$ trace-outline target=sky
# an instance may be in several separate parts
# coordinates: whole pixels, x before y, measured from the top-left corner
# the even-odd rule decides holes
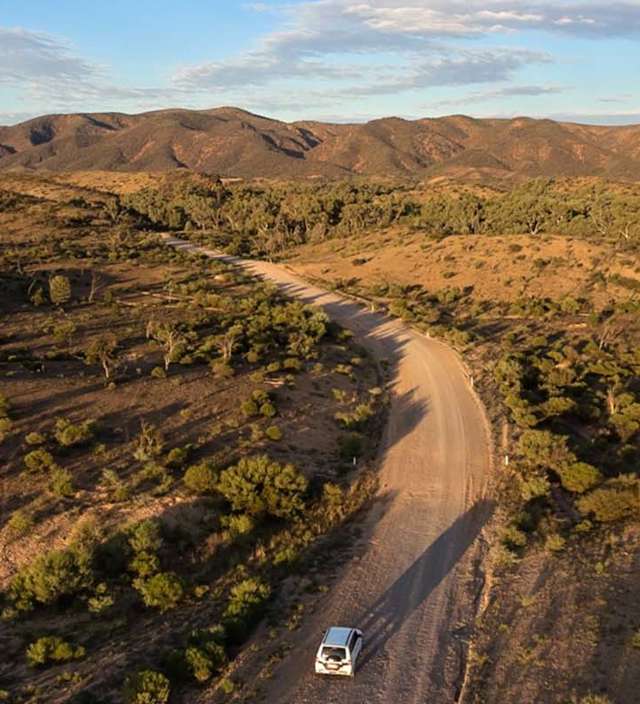
[[[69,0],[0,0],[0,124],[12,124],[43,113],[117,111],[130,113],[172,107],[203,109],[231,105],[284,120],[362,121],[392,115],[410,119],[461,113],[479,117],[524,115],[607,124],[640,123],[640,0],[271,0],[249,3],[226,0],[110,0],[104,3]]]

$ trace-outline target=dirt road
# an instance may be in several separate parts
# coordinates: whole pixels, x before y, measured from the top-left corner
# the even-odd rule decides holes
[[[368,516],[367,543],[358,559],[348,562],[334,586],[291,639],[292,649],[265,686],[268,704],[449,704],[459,700],[466,649],[465,637],[474,614],[474,580],[479,534],[490,513],[490,504],[483,495],[490,468],[490,438],[482,407],[474,396],[459,358],[450,348],[437,341],[426,338],[403,323],[369,311],[350,300],[307,284],[283,267],[260,261],[241,261],[243,267],[279,285],[289,295],[324,308],[332,319],[354,332],[359,342],[380,360],[389,360],[392,394],[389,420],[382,446],[380,473],[380,500]],[[322,678],[312,675],[314,654],[325,627],[332,625],[358,626],[365,632],[365,647],[359,671],[353,680]],[[167,244],[223,258],[214,252],[166,236]]]

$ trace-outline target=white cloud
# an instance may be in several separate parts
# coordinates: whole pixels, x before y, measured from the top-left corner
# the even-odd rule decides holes
[[[281,29],[265,36],[253,51],[231,59],[185,67],[174,75],[176,85],[199,91],[230,90],[244,86],[264,86],[289,80],[331,84],[336,94],[370,96],[441,86],[455,86],[507,81],[528,64],[552,61],[551,57],[542,52],[513,48],[474,48],[473,43],[477,38],[516,34],[525,30],[567,33],[595,38],[619,35],[629,36],[640,32],[640,0],[608,3],[602,0],[307,0],[298,4],[284,4],[269,10],[280,12],[284,23]]]
[[[388,0],[283,0],[281,5],[257,1],[247,6],[257,13],[273,13],[281,22],[279,29],[264,36],[252,50],[225,59],[180,67],[164,87],[123,86],[109,74],[109,69],[80,56],[67,41],[48,34],[21,29],[0,28],[0,85],[19,93],[22,104],[15,107],[23,112],[35,105],[47,105],[47,110],[104,109],[126,106],[137,110],[179,104],[186,106],[238,102],[279,106],[287,112],[319,107],[324,110],[352,112],[352,104],[370,97],[416,92],[428,95],[433,88],[487,85],[487,90],[470,94],[473,102],[526,94],[517,92],[520,73],[530,66],[554,61],[548,53],[518,46],[517,38],[525,32],[550,33],[592,38],[633,37],[640,33],[640,0]],[[500,40],[507,35],[510,45]]]
[[[17,28],[0,28],[0,85],[20,90],[22,101],[44,103],[52,109],[70,109],[80,107],[90,102],[123,101],[134,101],[137,105],[156,104],[160,100],[171,101],[185,97],[184,90],[177,86],[165,88],[130,88],[118,86],[109,80],[106,68],[90,62],[75,54],[70,44],[63,40],[48,34]]]
[[[469,36],[500,31],[531,29],[591,36],[632,36],[640,33],[640,3],[636,0],[609,2],[602,0],[372,0],[365,2],[354,2],[350,0],[317,0],[304,3],[290,11],[308,20],[326,21],[328,17],[357,19],[368,27],[407,34],[421,33],[431,36]]]
[[[470,103],[478,103],[492,101],[503,98],[526,97],[537,97],[541,96],[565,93],[572,89],[565,86],[514,85],[509,85],[498,89],[472,92],[461,97],[436,101],[424,106],[426,110],[437,108],[448,108],[466,105]]]

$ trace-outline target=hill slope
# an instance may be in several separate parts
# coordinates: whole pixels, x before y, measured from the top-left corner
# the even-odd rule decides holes
[[[522,176],[605,176],[640,180],[640,126],[616,127],[591,126],[525,118],[484,120],[458,116],[411,121],[388,117],[363,124],[331,124],[307,121],[288,124],[232,108],[221,108],[203,111],[172,109],[133,115],[106,113],[43,116],[11,127],[0,127],[0,170],[20,168],[66,171],[76,170],[163,171],[184,168],[231,177],[268,177],[411,176],[489,174],[497,177]]]

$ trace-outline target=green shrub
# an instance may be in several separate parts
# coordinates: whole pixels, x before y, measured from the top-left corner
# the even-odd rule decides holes
[[[562,485],[566,490],[582,494],[592,488],[602,480],[602,476],[598,469],[584,462],[575,462],[566,466],[556,469],[556,471],[560,477]]]
[[[186,666],[194,678],[201,683],[205,682],[212,677],[213,671],[210,661],[206,654],[201,649],[192,646],[186,649],[184,656]]]
[[[534,475],[520,480],[520,493],[524,501],[529,501],[536,498],[550,495],[551,486],[547,476],[538,476]]]
[[[227,661],[226,653],[223,645],[213,641],[206,642],[203,638],[204,642],[198,646],[193,645],[187,648],[185,652],[185,658],[188,669],[194,678],[199,682],[204,682],[223,669]]]
[[[340,412],[335,414],[335,417],[338,422],[343,428],[356,431],[364,428],[368,420],[373,416],[374,412],[372,406],[369,404],[360,404],[350,413]]]
[[[41,445],[46,442],[46,438],[41,434],[37,432],[31,432],[25,436],[25,441],[28,445],[33,446]]]
[[[282,439],[283,435],[281,429],[277,426],[273,425],[268,427],[265,431],[265,435],[272,441],[278,441]]]
[[[86,364],[90,365],[95,364],[100,364],[106,379],[110,380],[117,369],[119,365],[118,352],[118,341],[114,334],[107,334],[90,341],[84,353]]]
[[[101,614],[108,610],[114,603],[114,599],[110,594],[106,583],[99,583],[96,587],[92,596],[87,601],[89,612],[96,614]]]
[[[221,517],[221,523],[227,530],[230,536],[235,537],[249,534],[255,527],[255,520],[250,516],[246,514],[232,514],[230,515]]]
[[[144,551],[140,551],[135,554],[129,563],[129,570],[133,572],[142,578],[147,578],[159,572],[160,568],[160,561],[157,555],[152,552]]]
[[[166,463],[170,468],[178,469],[182,468],[188,460],[192,450],[192,445],[185,445],[187,446],[174,448],[167,454]]]
[[[541,466],[555,470],[566,465],[570,461],[575,459],[574,455],[567,449],[567,437],[555,435],[549,431],[531,430],[525,430],[518,440],[517,453],[534,466]]]
[[[90,547],[75,546],[64,550],[53,550],[44,554],[29,565],[21,568],[11,581],[8,590],[8,596],[18,611],[30,611],[36,604],[52,604],[64,597],[72,596],[81,592],[91,586],[93,578],[91,566],[93,555]]]
[[[553,534],[548,535],[545,542],[545,547],[548,551],[553,552],[561,552],[565,548],[566,542],[565,538],[560,535],[556,533],[551,533]]]
[[[621,477],[607,481],[600,487],[581,497],[577,503],[579,511],[586,516],[592,515],[598,522],[611,522],[629,518],[637,518],[640,514],[640,484],[635,476]]]
[[[296,371],[301,371],[304,366],[303,362],[297,358],[286,358],[283,363],[283,368],[287,370]]]
[[[9,435],[13,427],[13,422],[7,417],[0,417],[0,442],[3,442]]]
[[[11,407],[9,402],[7,398],[0,392],[0,417],[3,418],[8,416]]]
[[[258,414],[259,410],[258,406],[254,400],[245,400],[241,405],[241,410],[244,416],[248,418],[254,416]]]
[[[214,376],[221,379],[225,379],[233,377],[235,372],[233,368],[230,363],[221,360],[217,360],[210,363],[210,368]]]
[[[66,320],[53,325],[51,332],[56,343],[60,345],[66,344],[70,346],[73,335],[77,332],[77,327],[74,322],[70,320]]]
[[[508,548],[512,550],[523,547],[527,544],[527,537],[525,533],[514,525],[505,527],[502,534],[502,543]]]
[[[43,449],[38,449],[30,452],[24,457],[23,461],[26,469],[32,472],[43,472],[52,468],[55,466],[54,458],[50,453]]]
[[[73,483],[73,478],[71,474],[68,470],[58,467],[54,467],[51,473],[49,483],[49,490],[56,496],[63,498],[74,496],[75,490]]]
[[[162,541],[160,525],[158,521],[153,519],[146,519],[129,529],[128,543],[134,554],[128,565],[129,570],[134,572],[142,581],[160,571],[160,561],[156,553],[162,546]]]
[[[123,691],[123,699],[126,704],[167,704],[170,694],[170,683],[166,676],[159,672],[151,670],[143,670],[127,677]]]
[[[231,589],[229,601],[223,615],[223,624],[230,640],[237,643],[242,642],[247,636],[252,628],[257,622],[261,616],[271,593],[270,586],[256,578],[248,578]]]
[[[271,459],[266,455],[242,458],[238,464],[229,468],[220,474],[218,489],[236,511],[243,511],[253,515],[264,513],[281,518],[292,518],[304,508],[303,497],[307,489],[308,483],[304,476],[291,464],[281,465]]]
[[[274,417],[277,412],[275,406],[269,401],[265,401],[260,407],[260,414],[265,417],[270,418]]]
[[[341,458],[349,461],[353,458],[363,456],[365,440],[361,434],[357,433],[350,433],[339,438],[339,453]]]
[[[95,425],[92,421],[85,421],[79,424],[73,424],[69,419],[61,418],[56,421],[54,435],[60,446],[65,447],[72,447],[86,444],[93,438]]]
[[[34,520],[32,515],[24,510],[20,509],[13,512],[7,524],[7,529],[12,536],[21,536],[27,533],[34,525]]]
[[[162,546],[161,527],[159,521],[152,519],[147,519],[140,522],[131,528],[129,532],[128,542],[135,553],[146,552],[156,552]]]
[[[107,468],[103,470],[101,480],[101,487],[107,491],[110,500],[114,502],[120,502],[125,501],[131,496],[131,488],[119,476],[115,470]]]
[[[164,447],[164,440],[161,432],[152,425],[142,420],[140,433],[136,439],[133,455],[135,459],[141,462],[148,462],[160,456]]]
[[[74,646],[59,637],[53,636],[47,636],[40,638],[28,646],[26,654],[27,659],[31,665],[35,666],[47,664],[52,662],[57,663],[67,662],[80,659],[85,656],[85,649],[81,646]]]
[[[49,279],[49,295],[51,302],[55,305],[62,305],[71,299],[71,285],[69,280],[66,276],[56,275]]]
[[[146,579],[140,577],[134,581],[134,585],[141,595],[146,606],[159,609],[163,613],[176,607],[183,597],[184,591],[181,580],[176,574],[168,572],[160,572]]]
[[[214,463],[205,461],[195,465],[193,465],[187,469],[184,475],[183,480],[188,489],[195,494],[200,495],[212,494],[216,492],[219,475],[219,473]]]

